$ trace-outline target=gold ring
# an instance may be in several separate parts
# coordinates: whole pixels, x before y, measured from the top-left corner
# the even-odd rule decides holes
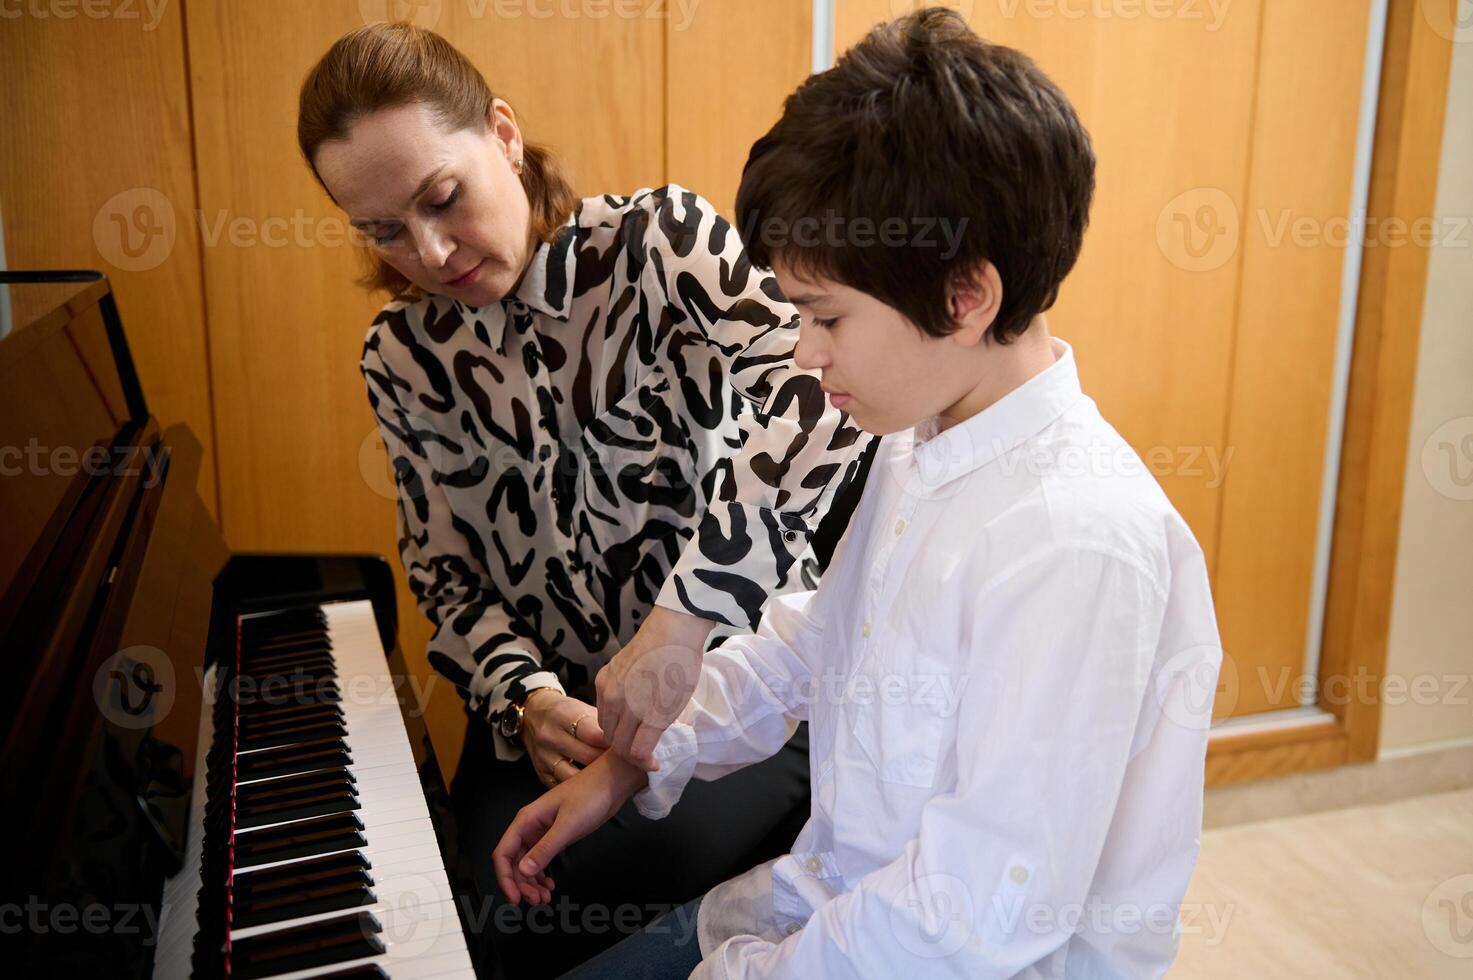
[[[570,727],[570,732],[575,739],[577,738],[577,728],[581,721],[589,717],[589,713],[585,713],[585,715],[581,716],[572,723]]]

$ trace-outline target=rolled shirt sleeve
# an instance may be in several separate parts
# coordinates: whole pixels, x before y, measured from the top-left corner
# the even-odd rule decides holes
[[[409,585],[421,611],[435,627],[427,648],[427,658],[433,669],[456,685],[470,710],[492,726],[498,758],[517,759],[525,752],[522,742],[505,739],[496,725],[513,697],[539,687],[563,688],[557,675],[545,669],[535,644],[513,615],[489,575],[479,536],[452,511],[430,465],[424,441],[442,438],[427,425],[419,425],[399,401],[394,374],[384,364],[371,334],[359,365],[395,476],[398,547]]]
[[[670,349],[677,374],[685,376],[681,352],[686,344],[710,345],[724,363],[731,386],[751,406],[740,419],[740,448],[717,464],[708,509],[657,596],[658,605],[747,630],[756,629],[763,603],[794,580],[796,566],[832,499],[858,472],[860,454],[872,439],[827,401],[816,374],[798,369],[792,358],[798,335],[798,311],[783,299],[774,277],[751,266],[734,228],[702,197],[673,185],[657,208],[650,231],[649,265],[665,292],[674,332]]]

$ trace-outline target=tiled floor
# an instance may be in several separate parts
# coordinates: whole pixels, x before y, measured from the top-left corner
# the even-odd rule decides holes
[[[1204,831],[1200,861],[1183,910],[1185,936],[1171,978],[1423,978],[1473,980],[1473,789],[1381,804]]]

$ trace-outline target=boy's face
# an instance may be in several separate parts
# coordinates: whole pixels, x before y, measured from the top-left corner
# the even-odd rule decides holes
[[[894,308],[861,291],[820,277],[811,280],[797,276],[781,262],[775,262],[773,272],[785,296],[797,307],[801,315],[800,334],[794,357],[799,368],[821,371],[822,385],[834,406],[848,413],[858,427],[878,436],[905,430],[930,417],[956,420],[953,408],[978,385],[979,344],[966,338],[968,331],[942,338],[928,336]]]

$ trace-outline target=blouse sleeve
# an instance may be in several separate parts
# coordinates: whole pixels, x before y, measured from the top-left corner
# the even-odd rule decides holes
[[[796,565],[833,498],[857,474],[860,454],[871,438],[827,402],[817,374],[799,369],[792,358],[799,331],[799,313],[782,295],[774,277],[752,266],[733,227],[705,199],[674,184],[657,194],[649,234],[649,267],[665,291],[670,358],[677,378],[688,383],[682,351],[694,343],[716,351],[735,390],[749,405],[740,420],[740,448],[717,464],[709,508],[656,598],[659,605],[750,631],[757,627],[765,600],[796,582]]]
[[[421,611],[435,627],[426,652],[430,666],[456,686],[472,712],[492,725],[497,756],[505,761],[518,758],[525,752],[521,742],[505,739],[497,725],[512,696],[547,685],[562,690],[557,674],[544,669],[538,650],[488,575],[485,554],[477,554],[471,545],[479,536],[451,511],[443,489],[437,484],[425,447],[425,439],[440,438],[427,426],[416,424],[413,413],[406,411],[395,388],[409,386],[386,366],[379,349],[377,326],[369,334],[359,366],[395,474],[398,545],[407,580]]]

